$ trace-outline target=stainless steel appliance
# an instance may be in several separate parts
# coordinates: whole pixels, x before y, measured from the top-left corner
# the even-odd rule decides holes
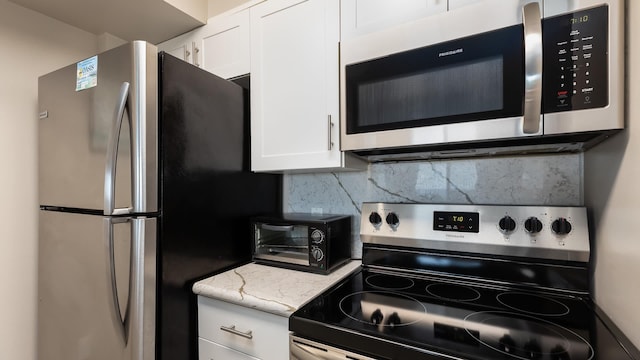
[[[329,215],[294,213],[290,213],[279,216],[257,217],[252,219],[253,243],[253,259],[257,262],[299,270],[325,274],[329,273],[351,259],[351,216],[339,215]]]
[[[291,359],[433,359],[486,360],[505,359],[578,360],[640,359],[640,354],[591,300],[589,288],[589,239],[587,211],[581,207],[504,206],[366,203],[362,205],[361,237],[363,244],[363,265],[361,270],[318,296],[294,313],[289,320]]]
[[[211,274],[251,260],[251,241],[246,231],[251,216],[280,211],[280,176],[252,174],[249,170],[246,126],[242,88],[157,50],[153,45],[136,41],[44,75],[39,80],[39,198],[40,202],[38,280],[38,358],[54,360],[84,359],[105,360],[197,359],[196,299],[191,290],[192,283]]]
[[[341,149],[369,157],[370,161],[409,158],[454,157],[531,152],[582,151],[624,128],[624,0],[550,1],[489,0],[346,41],[341,44]]]

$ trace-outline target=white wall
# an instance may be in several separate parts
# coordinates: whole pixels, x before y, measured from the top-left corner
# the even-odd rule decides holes
[[[640,101],[640,23],[634,21],[640,17],[640,1],[627,1],[627,45],[628,49],[627,64],[627,128],[624,133],[619,134],[585,153],[585,203],[593,211],[592,224],[595,231],[595,264],[594,288],[596,301],[632,341],[640,348],[640,279],[640,233],[638,227],[640,216]]]
[[[0,224],[0,359],[15,359],[26,360],[35,359],[37,222],[38,211],[37,190],[37,77],[67,64],[89,56],[96,51],[97,40],[95,35],[82,31],[4,0],[0,1],[0,119]]]

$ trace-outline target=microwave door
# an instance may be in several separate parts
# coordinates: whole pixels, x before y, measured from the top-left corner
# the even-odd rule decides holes
[[[471,6],[349,40],[341,44],[342,110],[342,150],[366,151],[380,149],[396,149],[410,147],[425,147],[526,137],[542,135],[541,98],[542,68],[542,50],[540,5],[536,2],[523,6],[516,1],[504,1],[490,12],[486,6]],[[496,20],[489,22],[477,20],[482,16]],[[525,53],[525,30],[527,42]]]

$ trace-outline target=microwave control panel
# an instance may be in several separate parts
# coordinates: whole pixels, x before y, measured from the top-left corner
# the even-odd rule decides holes
[[[543,113],[549,113],[603,107],[608,106],[608,7],[604,5],[597,7],[544,19],[542,23],[543,31]]]

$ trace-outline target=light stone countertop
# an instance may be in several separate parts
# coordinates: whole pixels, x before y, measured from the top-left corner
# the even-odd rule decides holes
[[[287,317],[303,305],[336,283],[349,275],[361,266],[361,260],[353,260],[333,271],[328,275],[324,275],[252,263],[247,264],[197,282],[193,286],[193,292],[196,294]]]

